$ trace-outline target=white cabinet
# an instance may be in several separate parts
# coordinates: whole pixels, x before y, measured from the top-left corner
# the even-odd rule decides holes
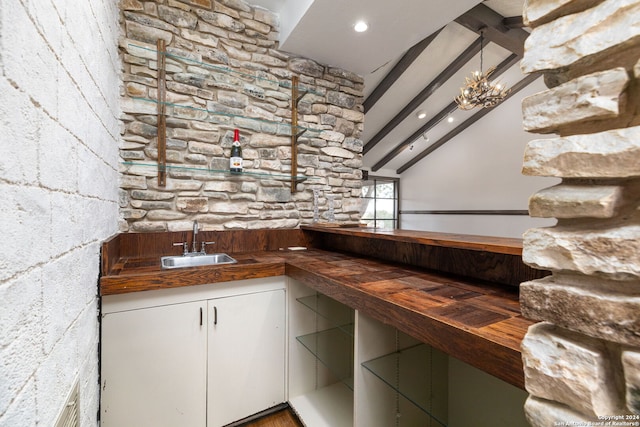
[[[285,394],[285,290],[280,290],[270,291],[210,300],[208,310],[209,314],[208,343],[209,352],[208,363],[208,427],[221,426],[259,412],[286,401]]]
[[[102,323],[102,383],[101,426],[106,427],[119,427],[204,426],[206,419],[206,371],[207,367],[206,312],[206,302],[191,302],[105,314]]]
[[[134,427],[219,427],[254,414],[286,401],[285,388],[285,277],[273,277],[103,297],[101,360],[101,427]]]
[[[281,276],[104,297],[102,310],[101,423],[102,427],[220,427],[288,401],[308,427],[384,427],[393,426],[458,427],[472,424],[480,426],[526,426],[522,408],[527,393],[470,367],[397,331],[393,328],[317,293],[299,282]]]

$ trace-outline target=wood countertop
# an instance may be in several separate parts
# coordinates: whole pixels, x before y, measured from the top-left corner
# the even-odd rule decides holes
[[[265,251],[263,252],[251,252],[235,254],[229,253],[238,263],[230,264],[171,269],[162,269],[160,263],[160,256],[148,257],[127,257],[121,258],[114,263],[108,275],[100,277],[100,295],[102,296],[196,285],[265,277],[285,275],[285,260],[282,253],[275,251]]]
[[[349,255],[314,250],[307,253],[291,253],[286,256],[286,275],[377,320],[390,325],[446,353],[524,390],[524,380],[520,344],[528,328],[533,322],[521,317],[517,288],[443,274],[416,268]]]
[[[301,226],[302,230],[321,232],[327,234],[341,235],[393,241],[451,248],[514,255],[522,255],[522,239],[490,236],[485,236],[435,232],[411,230],[388,230],[358,227],[335,227],[320,224],[311,226]]]
[[[408,265],[361,256],[316,249],[303,251],[264,251],[237,253],[227,252],[239,262],[234,264],[166,270],[161,269],[158,257],[124,257],[111,263],[110,272],[100,278],[100,294],[106,295],[281,275],[286,275],[369,316],[392,326],[465,362],[520,388],[525,387],[519,344],[531,323],[520,315],[517,288],[469,278],[463,278]]]

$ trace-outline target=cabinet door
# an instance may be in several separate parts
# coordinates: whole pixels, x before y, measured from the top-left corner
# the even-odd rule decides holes
[[[105,314],[102,321],[101,427],[174,427],[179,426],[202,427],[206,426],[206,301],[202,301]]]
[[[285,401],[285,290],[277,290],[209,300],[209,328],[208,402],[207,423],[208,427],[219,427],[269,408]]]

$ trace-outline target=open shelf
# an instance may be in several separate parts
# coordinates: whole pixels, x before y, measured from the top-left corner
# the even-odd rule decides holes
[[[338,380],[346,385],[349,389],[353,390],[353,337],[338,327],[297,337],[295,338],[324,365]]]
[[[447,406],[434,403],[434,399],[429,386],[433,382],[432,373],[430,368],[433,356],[431,346],[421,344],[362,363],[362,366],[414,405],[429,417],[430,425],[446,427],[448,417]]]
[[[153,99],[142,97],[130,97],[131,99],[155,104],[161,104],[173,110],[166,113],[170,117],[180,117],[179,110],[187,110],[193,112],[204,113],[199,121],[215,121],[214,118],[225,118],[249,120],[257,122],[260,126],[260,131],[266,133],[287,136],[294,130],[299,136],[306,132],[321,133],[324,129],[318,129],[291,124],[283,121],[270,120],[262,117],[255,117],[212,110],[205,108],[168,102],[163,102]],[[194,120],[198,120],[190,115],[189,119]]]
[[[203,168],[181,165],[161,165],[157,163],[149,163],[129,161],[125,161],[120,163],[125,166],[153,167],[166,172],[175,171],[195,172],[208,175],[213,174],[222,174],[230,176],[242,176],[251,177],[259,179],[268,179],[283,180],[299,182],[302,182],[310,178],[304,176],[292,176],[287,174],[283,174],[260,172],[243,171],[241,172],[231,172],[230,170]]]
[[[354,325],[354,310],[322,294],[317,294],[299,298],[296,300],[310,309],[323,318],[329,320],[330,324],[340,329],[344,332],[353,337]]]
[[[159,38],[156,42],[156,48],[131,43],[127,44],[127,50],[131,55],[146,58],[154,55],[157,62],[157,100],[144,97],[128,97],[132,100],[156,104],[157,126],[157,187],[166,187],[167,169],[176,167],[167,165],[167,117],[214,123],[224,127],[238,128],[270,135],[287,135],[290,139],[291,154],[290,159],[290,172],[286,178],[279,178],[276,174],[266,173],[266,179],[288,179],[292,195],[298,190],[298,185],[304,178],[298,177],[298,139],[307,132],[324,132],[315,123],[306,126],[298,126],[298,104],[307,94],[312,98],[307,101],[311,104],[325,95],[300,86],[298,75],[291,75],[290,82],[285,82],[267,72],[238,70],[204,62],[199,54],[185,51],[175,47],[168,47],[165,39]],[[288,100],[291,104],[291,117],[280,117],[267,111],[261,112],[255,111],[245,114],[244,110],[202,100],[198,105],[183,105],[167,101],[167,82],[171,79],[176,80],[177,74],[175,65],[181,62],[197,70],[184,84],[202,88],[206,86],[219,87],[220,83],[217,79],[223,78],[225,87],[258,99],[266,99],[270,94],[281,101]],[[195,170],[201,173],[230,173],[227,171],[216,171],[197,168],[193,169],[181,167],[183,171]],[[283,96],[279,88],[291,88],[291,94]],[[253,176],[260,177],[265,175],[254,174]],[[236,76],[222,77],[233,74]],[[246,175],[252,173],[241,172]],[[250,83],[253,79],[256,84]]]
[[[306,427],[354,427],[354,367],[354,331],[355,311],[348,307],[293,280],[289,283],[289,376],[288,401]]]
[[[353,392],[344,383],[336,383],[290,399],[289,402],[291,406],[306,426],[321,427],[353,427]]]
[[[167,58],[177,61],[191,64],[222,73],[228,73],[238,75],[239,77],[259,80],[264,82],[271,83],[281,87],[291,89],[291,82],[286,80],[277,80],[260,76],[246,72],[219,65],[216,65],[180,55],[166,51],[160,51],[156,49],[131,43],[127,43],[129,48],[138,49],[145,51],[163,55]],[[302,92],[319,96],[325,96],[321,93],[304,86],[300,86],[299,89]]]

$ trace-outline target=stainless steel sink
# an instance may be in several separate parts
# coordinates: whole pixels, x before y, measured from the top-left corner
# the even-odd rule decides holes
[[[184,268],[188,267],[201,266],[227,264],[237,263],[235,259],[224,253],[216,253],[218,254],[198,255],[176,256],[167,256],[161,257],[161,267],[165,269]]]

